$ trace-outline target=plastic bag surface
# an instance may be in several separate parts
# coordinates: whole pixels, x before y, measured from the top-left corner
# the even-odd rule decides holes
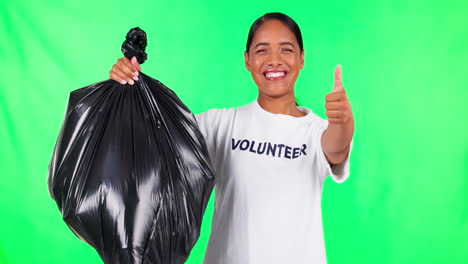
[[[48,185],[50,194],[57,204],[67,225],[82,240],[94,247],[105,263],[184,263],[198,238],[203,214],[213,186],[214,178],[204,140],[190,111],[171,90],[158,81],[140,72],[139,79],[133,86],[123,85],[111,80],[97,83],[74,91],[70,94],[67,110],[49,167]]]

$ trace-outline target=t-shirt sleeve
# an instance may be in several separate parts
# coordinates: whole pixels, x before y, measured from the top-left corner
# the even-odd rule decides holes
[[[224,160],[224,154],[223,147],[225,147],[227,141],[226,137],[227,133],[231,126],[234,115],[234,109],[211,109],[206,112],[195,115],[197,122],[201,132],[204,137],[205,141],[209,154],[212,165],[212,167],[215,171],[215,179],[223,173],[220,169]]]
[[[216,157],[216,141],[215,137],[216,133],[215,132],[216,128],[220,123],[215,119],[216,115],[212,112],[216,109],[214,109],[195,115],[199,128],[203,136],[208,150],[209,156],[213,164],[213,157]],[[214,166],[214,164],[211,165]]]
[[[320,119],[316,136],[314,137],[316,149],[316,156],[318,160],[318,165],[320,169],[319,175],[324,181],[326,177],[330,175],[335,182],[340,183],[344,182],[349,176],[350,166],[350,156],[353,143],[351,139],[350,148],[347,157],[342,163],[334,165],[330,165],[326,157],[322,148],[321,141],[321,137],[323,133],[328,127],[328,121],[326,120]]]

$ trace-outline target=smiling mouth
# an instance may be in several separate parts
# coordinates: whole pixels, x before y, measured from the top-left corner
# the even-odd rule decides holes
[[[267,71],[263,73],[263,74],[267,81],[268,80],[273,81],[280,80],[284,79],[287,74],[287,72],[285,71]]]

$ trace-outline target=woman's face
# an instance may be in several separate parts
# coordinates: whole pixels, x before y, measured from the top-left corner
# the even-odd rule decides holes
[[[266,96],[272,98],[278,98],[286,96],[294,96],[294,85],[300,71],[303,67],[304,63],[304,54],[301,50],[294,34],[288,27],[278,20],[268,20],[259,27],[254,36],[248,52],[244,52],[245,63],[247,70],[251,73],[254,80],[259,89],[260,96]]]

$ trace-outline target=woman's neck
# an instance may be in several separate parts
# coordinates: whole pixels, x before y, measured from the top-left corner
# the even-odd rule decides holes
[[[296,104],[294,96],[283,97],[279,98],[273,98],[265,96],[259,95],[257,101],[262,108],[266,111],[276,114],[281,114],[288,115],[296,117],[301,117],[306,115],[306,114],[298,110]]]

